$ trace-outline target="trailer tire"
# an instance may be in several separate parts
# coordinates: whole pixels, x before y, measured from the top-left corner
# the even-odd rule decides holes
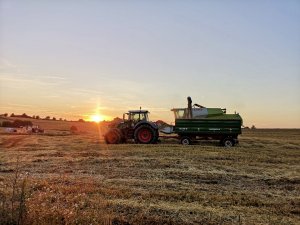
[[[184,145],[190,145],[192,142],[190,138],[188,137],[182,137],[180,141],[181,144]]]
[[[224,138],[222,141],[222,145],[227,148],[233,147],[235,144],[235,140],[233,138],[227,137],[229,138]]]

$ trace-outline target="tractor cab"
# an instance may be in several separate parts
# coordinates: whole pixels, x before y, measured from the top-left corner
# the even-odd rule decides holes
[[[130,121],[134,123],[136,123],[140,121],[149,121],[149,119],[148,115],[149,111],[147,110],[131,110],[127,113],[124,113],[123,116],[124,123],[126,121]]]

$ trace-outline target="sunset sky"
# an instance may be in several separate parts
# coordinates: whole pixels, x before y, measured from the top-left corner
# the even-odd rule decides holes
[[[60,117],[70,119],[88,118],[94,114],[100,114],[106,119],[121,117],[123,112],[140,107],[151,110],[150,119],[155,120],[162,119],[169,123],[175,121],[170,109],[174,107],[183,107],[187,105],[186,97],[191,95],[193,102],[209,107],[225,107],[229,113],[240,112],[246,126],[256,125],[256,127],[300,128],[300,0],[265,0],[239,1],[235,0],[139,1],[130,0],[126,1],[67,1],[28,1],[0,0],[0,113],[11,113]]]

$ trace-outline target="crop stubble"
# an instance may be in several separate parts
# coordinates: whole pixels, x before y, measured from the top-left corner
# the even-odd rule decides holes
[[[26,215],[22,221],[26,224],[129,224],[282,224],[297,224],[300,218],[300,165],[299,161],[300,151],[300,130],[263,130],[245,131],[238,146],[230,149],[217,146],[217,142],[203,142],[190,146],[180,146],[175,140],[165,141],[156,145],[137,145],[133,144],[115,145],[105,145],[97,133],[91,132],[75,135],[0,135],[0,194],[8,199],[11,194],[11,181],[18,166],[22,177],[26,176]],[[2,213],[2,218],[7,214]]]

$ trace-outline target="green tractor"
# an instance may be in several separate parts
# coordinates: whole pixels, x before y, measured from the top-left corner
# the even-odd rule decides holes
[[[145,110],[131,110],[123,114],[123,121],[119,123],[115,124],[108,130],[104,136],[104,138],[107,144],[113,144],[126,143],[130,139],[134,139],[135,143],[146,144],[153,144],[157,143],[159,136],[158,127],[156,123],[149,121],[149,116],[148,118],[149,111]]]

